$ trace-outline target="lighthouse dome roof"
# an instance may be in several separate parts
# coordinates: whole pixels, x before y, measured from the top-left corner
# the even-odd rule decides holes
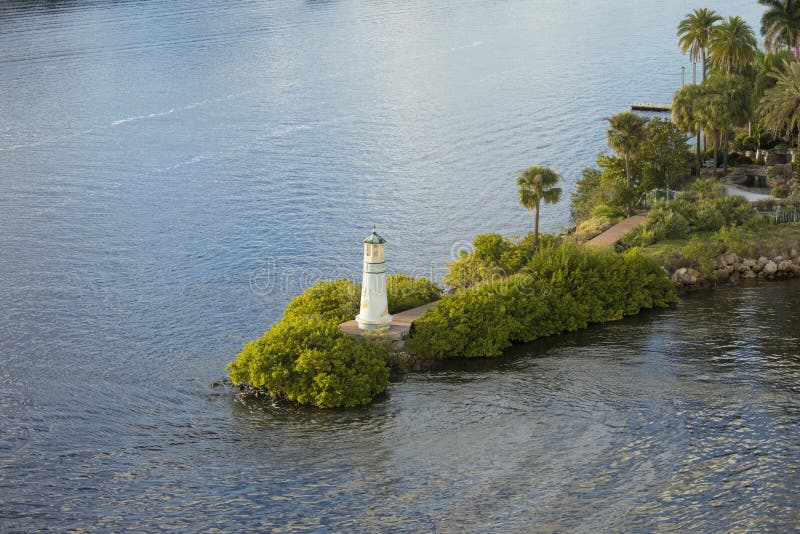
[[[376,229],[374,225],[372,233],[363,240],[363,243],[368,244],[382,244],[386,243],[386,240],[376,232]]]

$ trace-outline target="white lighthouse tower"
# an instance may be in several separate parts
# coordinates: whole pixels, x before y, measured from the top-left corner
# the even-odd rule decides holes
[[[386,287],[385,257],[384,248],[386,241],[376,231],[373,226],[373,233],[363,240],[364,246],[363,276],[360,311],[355,319],[360,329],[365,330],[370,330],[388,327],[391,322],[391,317],[388,312],[388,307]]]

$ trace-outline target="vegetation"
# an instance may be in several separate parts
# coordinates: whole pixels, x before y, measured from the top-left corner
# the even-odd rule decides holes
[[[766,225],[730,227],[726,226],[714,232],[697,233],[686,239],[670,240],[642,249],[643,254],[647,255],[672,272],[681,267],[692,267],[703,273],[709,280],[713,279],[713,272],[721,255],[727,252],[735,252],[743,257],[756,258],[763,256],[789,255],[793,249],[797,249],[799,243],[800,223],[790,223],[778,225]]]
[[[571,196],[571,207],[573,215],[579,224],[592,217],[616,218],[629,213],[646,192],[658,187],[676,188],[686,183],[690,173],[692,157],[685,135],[681,133],[679,127],[667,120],[655,118],[644,123],[637,152],[638,157],[630,159],[627,166],[623,158],[599,154],[596,162],[599,169],[585,168],[576,185],[576,189]],[[628,171],[630,171],[630,187],[628,187]]]
[[[528,210],[535,210],[534,239],[533,247],[534,251],[538,245],[540,205],[543,200],[547,204],[557,203],[560,199],[562,189],[555,187],[560,177],[555,172],[548,168],[540,166],[532,166],[522,172],[518,178],[519,196],[519,202]]]
[[[700,85],[691,84],[685,86],[674,95],[672,103],[672,117],[674,122],[681,130],[697,136],[696,143],[697,170],[702,167],[701,152],[700,135],[703,129],[703,124],[702,115],[700,109],[700,103],[704,93]]]
[[[667,203],[661,203],[652,208],[648,214],[646,222],[628,234],[621,240],[620,245],[623,249],[639,246],[651,245],[663,240],[687,238],[691,233],[714,231],[719,230],[723,227],[754,226],[760,223],[760,219],[748,201],[741,196],[725,197],[717,197],[709,195],[702,200],[696,200],[683,198]]]
[[[272,395],[323,408],[356,406],[370,402],[374,397],[384,391],[388,384],[389,371],[384,348],[375,342],[360,340],[341,332],[337,325],[353,318],[359,311],[361,286],[344,278],[332,281],[319,281],[292,300],[284,312],[284,317],[258,340],[250,341],[228,367],[232,381],[236,384],[267,391]],[[441,290],[432,281],[395,273],[387,278],[387,296],[391,314],[436,300]]]
[[[393,314],[421,306],[440,298],[442,291],[438,285],[428,279],[421,277],[413,277],[399,273],[387,276],[387,297],[389,308],[389,313]]]
[[[790,53],[793,48],[799,52],[800,40],[800,0],[759,0],[759,3],[768,7],[761,20],[761,32],[764,37],[767,50],[772,51],[784,46]]]
[[[516,273],[530,261],[534,253],[533,244],[534,236],[532,232],[520,240],[511,240],[496,233],[477,235],[473,242],[473,252],[469,253],[462,251],[461,255],[449,265],[448,273],[444,277],[444,282],[456,290],[470,288],[483,283],[505,279],[511,274]],[[547,234],[540,236],[542,243],[546,245],[553,242],[556,238]]]
[[[639,151],[639,160],[644,173],[643,180],[646,184],[669,189],[681,186],[689,176],[692,160],[685,134],[671,121],[655,117],[647,122],[644,127],[643,137]]]
[[[382,350],[378,345],[362,341],[342,332],[337,323],[318,317],[287,317],[273,326],[261,339],[249,342],[228,367],[233,384],[246,384],[253,388],[268,390],[272,395],[284,397],[296,402],[324,408],[339,407],[350,407],[368,403],[388,386],[389,369],[384,360]]]
[[[800,128],[800,62],[796,61],[787,67],[787,71],[778,75],[775,86],[765,92],[759,108],[763,126],[774,134],[789,137]],[[800,148],[800,135],[797,136],[798,148]]]
[[[514,342],[528,342],[541,337],[583,328],[592,323],[611,321],[638,313],[641,309],[667,305],[676,298],[673,286],[654,262],[635,250],[623,254],[578,245],[566,240],[562,241],[552,238],[543,243],[534,255],[518,270],[504,277],[475,284],[443,297],[439,304],[416,321],[409,346],[414,353],[424,358],[479,357],[497,356]]]
[[[723,70],[729,74],[742,71],[756,58],[757,42],[753,30],[744,20],[737,16],[732,16],[723,20],[712,28],[709,49],[713,66]]]
[[[689,53],[690,60],[695,63],[700,59],[702,63],[702,81],[705,81],[707,70],[707,52],[711,39],[711,32],[714,25],[723,19],[715,11],[705,8],[699,8],[688,14],[679,24],[678,29],[679,45],[683,54]]]
[[[636,156],[644,140],[644,127],[647,120],[635,113],[626,111],[617,114],[607,119],[609,126],[607,133],[607,141],[610,148],[618,155],[624,158],[625,166],[626,188],[629,194],[632,189],[632,182],[631,159]],[[630,217],[632,207],[629,201],[625,205],[626,215]]]

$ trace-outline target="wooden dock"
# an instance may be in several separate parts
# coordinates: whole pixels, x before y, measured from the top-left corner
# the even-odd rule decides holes
[[[412,323],[428,310],[436,305],[439,301],[434,301],[419,307],[394,314],[390,325],[387,329],[381,330],[361,330],[355,320],[348,321],[339,325],[340,329],[346,333],[358,337],[362,337],[367,334],[380,332],[384,336],[394,339],[407,339],[410,333]]]
[[[671,104],[649,103],[635,103],[631,105],[631,110],[636,111],[657,112],[670,113],[672,108]]]

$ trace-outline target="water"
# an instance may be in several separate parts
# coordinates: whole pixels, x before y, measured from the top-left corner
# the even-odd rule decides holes
[[[394,269],[440,275],[442,264],[480,232],[524,233],[533,220],[517,203],[514,178],[527,164],[554,166],[569,193],[582,167],[604,148],[604,118],[636,101],[668,101],[687,62],[675,50],[674,25],[694,3],[642,8],[639,3],[446,1],[105,2],[97,1],[0,3],[0,511],[0,531],[201,529],[462,530],[786,530],[798,525],[799,449],[798,283],[785,283],[695,296],[672,309],[515,349],[504,359],[453,365],[442,371],[410,375],[374,405],[357,410],[323,412],[253,401],[211,386],[245,340],[261,335],[293,295],[319,277],[358,273],[361,239],[377,222]],[[707,4],[757,23],[761,7],[745,0]],[[569,223],[567,194],[561,203],[543,211],[543,226],[550,231]]]

